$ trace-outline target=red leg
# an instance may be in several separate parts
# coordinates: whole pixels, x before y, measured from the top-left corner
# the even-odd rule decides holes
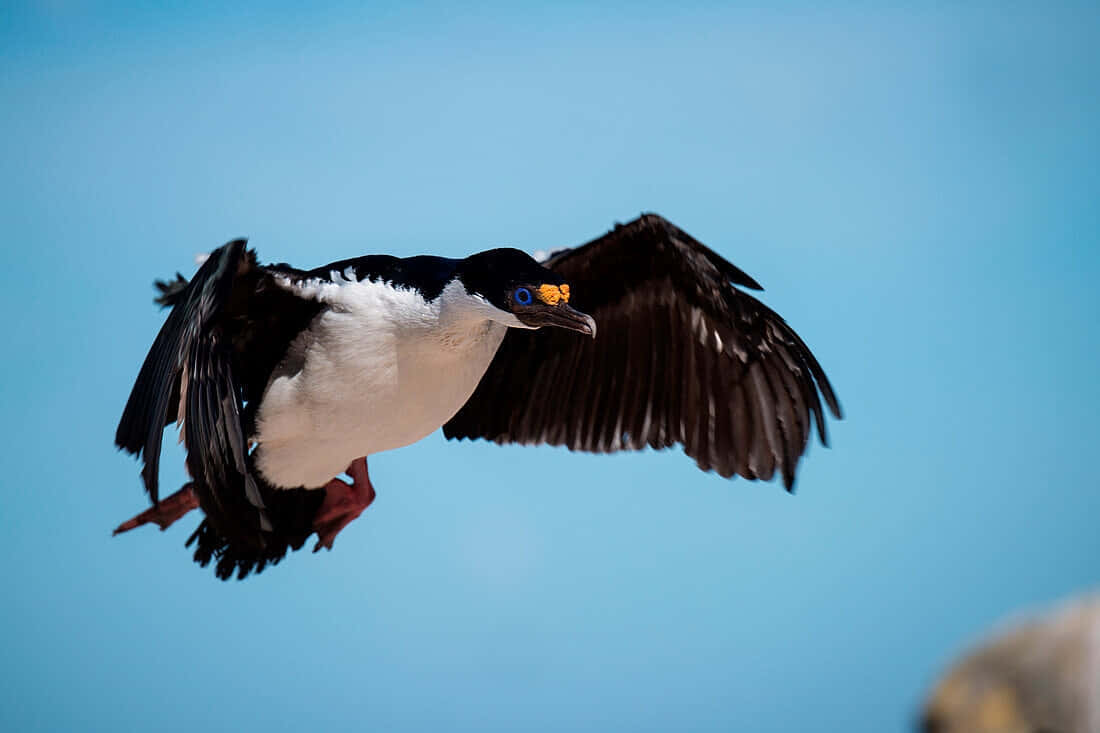
[[[114,535],[131,530],[139,526],[152,522],[160,526],[162,531],[193,509],[199,506],[197,497],[192,488],[192,483],[187,483],[181,489],[170,496],[160,500],[158,504],[119,525],[114,531]]]
[[[372,503],[376,495],[368,474],[366,457],[358,458],[350,464],[346,472],[352,479],[351,485],[337,477],[324,486],[325,498],[314,520],[313,526],[319,538],[314,550],[315,553],[323,547],[331,549],[336,535]]]

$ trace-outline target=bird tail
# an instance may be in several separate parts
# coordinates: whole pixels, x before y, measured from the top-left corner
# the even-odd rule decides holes
[[[236,576],[239,580],[254,572],[259,573],[268,566],[277,564],[291,551],[299,550],[313,531],[312,520],[319,509],[325,494],[324,490],[290,489],[278,489],[267,486],[259,479],[267,514],[273,525],[271,529],[240,537],[239,533],[226,530],[224,522],[226,513],[207,511],[210,493],[197,486],[200,503],[208,515],[185,543],[188,548],[194,545],[194,560],[203,568],[213,563],[216,576],[224,581]],[[208,501],[204,505],[204,493]]]

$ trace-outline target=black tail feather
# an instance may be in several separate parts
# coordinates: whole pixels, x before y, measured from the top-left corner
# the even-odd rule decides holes
[[[324,490],[277,489],[262,485],[260,490],[273,526],[271,530],[256,530],[243,537],[240,528],[232,525],[226,527],[218,520],[226,515],[220,512],[207,512],[207,516],[187,541],[186,546],[195,545],[194,560],[204,567],[213,562],[216,576],[225,581],[235,576],[241,580],[251,573],[261,573],[267,566],[278,564],[288,552],[300,549],[313,531],[312,521],[324,498]],[[211,493],[196,485],[201,507],[205,509]]]

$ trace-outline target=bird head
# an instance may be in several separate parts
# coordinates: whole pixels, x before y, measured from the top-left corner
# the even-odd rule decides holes
[[[534,329],[549,326],[569,329],[594,337],[596,332],[596,324],[593,318],[569,305],[570,287],[560,275],[544,267],[529,255],[517,249],[500,248],[474,254],[460,262],[456,275],[464,287],[467,294],[482,303],[479,307],[485,317],[511,327]]]

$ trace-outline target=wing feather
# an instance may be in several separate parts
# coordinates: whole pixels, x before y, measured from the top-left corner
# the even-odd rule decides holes
[[[205,262],[190,282],[184,285],[176,283],[160,288],[173,306],[142,366],[116,432],[116,444],[123,449],[140,456],[143,460],[142,478],[153,502],[158,500],[160,446],[164,427],[175,419],[181,411],[179,404],[172,402],[188,392],[189,385],[181,382],[184,371],[229,296],[238,270],[255,261],[246,257],[245,240],[234,240],[216,251]],[[187,375],[188,383],[194,376],[194,371]]]
[[[737,287],[761,289],[751,277],[665,219],[650,213],[580,247],[556,252],[544,264],[568,280],[573,294],[572,305],[593,316],[600,327],[595,341],[558,329],[510,330],[472,398],[443,428],[448,438],[485,438],[501,443],[549,443],[594,453],[678,445],[703,468],[726,476],[771,479],[778,470],[789,490],[813,428],[826,444],[825,407],[839,420],[841,409],[824,371],[800,337],[773,311]]]

